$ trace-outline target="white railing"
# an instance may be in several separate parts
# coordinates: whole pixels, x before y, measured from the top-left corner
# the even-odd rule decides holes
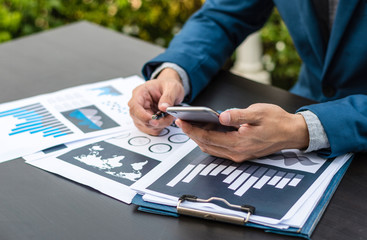
[[[264,69],[262,61],[263,51],[261,42],[261,38],[259,32],[257,32],[252,34],[237,48],[236,53],[236,59],[233,66],[230,71],[235,74],[239,75],[252,80],[266,84],[271,84],[271,78],[269,73]]]

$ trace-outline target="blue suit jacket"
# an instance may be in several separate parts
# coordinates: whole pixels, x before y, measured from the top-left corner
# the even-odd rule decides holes
[[[148,78],[156,67],[163,62],[173,62],[182,67],[189,75],[192,92],[190,96],[190,101],[205,87],[235,49],[244,39],[249,34],[261,28],[269,16],[275,4],[289,30],[303,63],[298,81],[291,91],[302,96],[319,101],[321,103],[302,107],[299,111],[310,110],[318,116],[324,128],[329,140],[331,149],[322,152],[330,157],[349,152],[367,151],[367,0],[340,0],[330,37],[328,45],[324,44],[313,6],[310,0],[207,0],[203,7],[191,17],[182,30],[171,42],[167,50],[146,64],[143,69],[144,76]]]

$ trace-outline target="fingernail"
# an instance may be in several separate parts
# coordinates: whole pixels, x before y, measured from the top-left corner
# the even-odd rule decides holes
[[[160,105],[160,109],[163,109],[161,108],[165,109],[170,106],[168,103],[161,103]]]
[[[150,120],[149,123],[150,125],[155,127],[159,125],[157,124],[159,124],[157,120]]]
[[[229,111],[226,111],[220,114],[221,123],[222,122],[224,124],[229,125],[231,120],[230,113]]]
[[[181,122],[178,120],[176,120],[175,123],[180,129],[181,127]]]

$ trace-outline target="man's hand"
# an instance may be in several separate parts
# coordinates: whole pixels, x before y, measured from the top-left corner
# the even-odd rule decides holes
[[[232,160],[236,162],[241,162],[245,160],[252,159],[268,155],[283,149],[292,148],[300,149],[307,148],[309,141],[308,129],[305,121],[302,115],[296,114],[290,114],[278,106],[270,104],[254,104],[245,109],[236,109],[228,110],[220,114],[220,121],[223,125],[237,127],[238,131],[221,132],[213,130],[208,130],[194,126],[187,122],[176,120],[176,124],[193,140],[198,144],[202,151],[212,155]]]
[[[171,116],[167,116],[158,120],[153,120],[151,116],[160,110],[165,112],[167,107],[179,104],[183,101],[184,95],[184,90],[182,82],[177,72],[169,68],[165,68],[156,79],[148,81],[134,89],[132,96],[128,104],[130,110],[130,114],[134,122],[138,129],[148,134],[154,135],[158,135],[162,129],[171,124],[175,119]]]

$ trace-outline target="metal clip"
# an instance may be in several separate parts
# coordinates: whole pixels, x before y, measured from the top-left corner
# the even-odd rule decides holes
[[[230,203],[226,200],[222,198],[214,197],[207,199],[200,199],[195,196],[191,195],[182,195],[179,199],[177,206],[177,212],[180,214],[198,217],[211,220],[226,222],[240,225],[244,225],[248,221],[250,217],[255,211],[255,207],[248,205],[235,205]],[[241,211],[247,212],[246,218],[239,217],[235,216],[231,216],[223,214],[209,212],[201,210],[192,209],[180,206],[183,201],[187,201],[205,203],[209,203],[213,201],[220,201],[224,203],[228,206],[232,208],[237,209]]]

